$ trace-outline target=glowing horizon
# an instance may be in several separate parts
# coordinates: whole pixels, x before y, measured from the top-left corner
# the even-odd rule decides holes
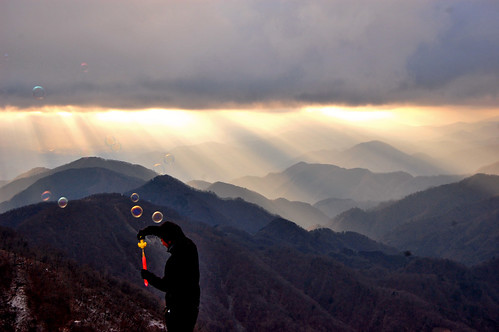
[[[294,158],[313,149],[330,148],[344,149],[353,143],[374,139],[384,139],[395,142],[437,138],[441,134],[430,127],[452,124],[460,121],[477,122],[499,115],[499,111],[491,109],[466,111],[433,107],[420,108],[419,107],[393,106],[373,107],[315,106],[277,111],[248,109],[215,110],[145,109],[129,110],[90,108],[71,106],[34,108],[23,110],[11,108],[0,112],[0,148],[8,153],[4,159],[4,164],[25,162],[27,168],[44,162],[45,155],[73,158],[80,156],[104,156],[108,158],[124,159],[153,151],[167,152],[180,146],[193,146],[210,142],[243,148],[246,140],[261,140],[288,158]],[[271,164],[263,158],[258,150],[249,150],[244,163],[254,163],[263,169],[271,168]],[[222,156],[217,152],[204,151],[204,158],[213,158],[220,167],[231,167],[230,156]],[[342,141],[328,141],[327,133],[340,130],[350,138]],[[14,170],[7,172],[0,167],[0,179],[14,177]],[[294,137],[293,131],[308,133],[306,137]],[[3,169],[16,168],[5,164]]]

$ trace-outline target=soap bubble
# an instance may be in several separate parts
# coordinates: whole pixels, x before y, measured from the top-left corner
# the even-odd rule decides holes
[[[164,157],[163,158],[163,163],[166,165],[173,164],[175,160],[174,155],[170,153],[166,153]]]
[[[45,91],[43,87],[41,86],[35,86],[32,90],[33,97],[40,100],[44,98],[45,96]]]
[[[134,201],[134,203],[139,201],[139,194],[135,193],[132,193],[130,197],[132,201],[133,203]]]
[[[121,150],[121,143],[112,135],[107,135],[105,138],[105,144],[110,147],[111,150],[115,152],[116,152]]]
[[[117,140],[116,139],[113,135],[107,135],[105,138],[105,144],[109,146],[111,146],[115,144],[116,144]]]
[[[163,219],[163,214],[159,211],[157,211],[152,214],[152,220],[156,223],[160,223]]]
[[[51,192],[48,190],[44,191],[41,195],[41,199],[44,201],[46,201],[50,200],[51,196]]]
[[[141,217],[143,213],[143,209],[140,206],[136,205],[131,208],[131,213],[135,218],[139,218]]]
[[[80,66],[82,72],[87,73],[89,69],[89,67],[87,63],[86,62],[82,62]]]
[[[159,163],[155,163],[153,166],[153,170],[157,173],[160,174],[164,174],[164,169],[163,165]]]
[[[68,203],[68,199],[65,197],[61,197],[60,199],[59,197],[58,204],[60,208],[64,208],[66,207]]]

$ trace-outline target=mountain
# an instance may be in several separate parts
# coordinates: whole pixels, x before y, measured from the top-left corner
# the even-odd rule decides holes
[[[278,218],[270,223],[255,234],[256,240],[273,246],[277,245],[292,246],[305,253],[328,254],[334,252],[338,253],[345,250],[349,250],[357,252],[363,251],[380,252],[387,254],[396,254],[400,253],[396,249],[374,241],[365,236],[358,233],[350,232],[337,233],[328,228],[319,228],[309,231],[286,219]]]
[[[218,225],[231,226],[252,233],[256,232],[276,217],[255,204],[247,202],[241,199],[222,199],[213,193],[197,190],[172,177],[166,175],[154,178],[142,186],[134,189],[143,199],[158,205],[166,206],[177,211],[181,214],[192,219],[201,221],[211,225]]]
[[[15,195],[26,189],[37,181],[47,176],[63,171],[71,169],[88,168],[102,168],[116,172],[132,178],[136,178],[147,181],[157,175],[155,172],[142,166],[114,160],[108,160],[96,157],[85,157],[64,165],[52,169],[38,168],[32,170],[19,176],[0,188],[0,202],[9,200]]]
[[[161,210],[168,219],[177,222],[197,245],[199,251],[201,278],[201,302],[197,331],[228,331],[235,330],[258,331],[382,331],[393,330],[442,331],[446,329],[460,331],[494,331],[497,326],[497,314],[499,306],[498,262],[494,260],[473,269],[445,260],[425,259],[386,252],[387,247],[354,233],[336,233],[326,229],[308,232],[288,221],[277,218],[253,235],[227,226],[211,226],[181,217],[176,212],[140,199],[144,214],[139,218],[132,218],[129,209],[134,204],[129,197],[116,194],[101,194],[70,202],[63,210],[52,202],[44,202],[10,211],[0,215],[0,223],[16,229],[31,246],[46,243],[61,250],[72,259],[97,267],[113,276],[125,276],[137,286],[145,289],[139,277],[140,251],[136,246],[136,230],[153,223],[149,217],[152,211]],[[156,239],[147,237],[146,256],[151,269],[161,269],[165,258],[164,250]],[[51,283],[40,298],[66,303],[68,290],[63,282],[60,288]],[[40,269],[35,270],[40,279],[52,281],[67,277],[64,269],[61,277],[56,277],[50,268],[45,270],[46,265],[40,265]],[[82,300],[89,310],[104,310],[102,306],[95,307],[91,288]],[[58,318],[57,327],[65,322],[77,320],[79,316],[71,310]],[[104,300],[132,301],[129,297],[117,296],[106,292]],[[125,288],[131,296],[144,296],[133,287]],[[1,280],[10,278],[8,269],[0,269]],[[347,266],[336,257],[342,257],[352,263]],[[32,321],[39,322],[43,317],[31,316]],[[114,312],[114,301],[109,306],[109,311]],[[144,307],[134,312],[152,311]],[[80,292],[77,284],[75,295]],[[128,308],[122,314],[128,315]],[[14,312],[10,317],[16,319]]]
[[[52,172],[38,180],[25,189],[14,196],[8,201],[0,203],[0,212],[30,204],[36,203],[41,201],[43,192],[48,195],[42,199],[53,201],[57,201],[60,197],[65,197],[70,200],[82,198],[95,193],[114,192],[121,193],[132,189],[145,183],[144,180],[119,173],[105,168],[92,167],[90,168],[69,168],[56,172]]]
[[[483,262],[499,255],[499,227],[496,223],[499,219],[499,196],[490,198],[452,208],[444,214],[426,218],[421,218],[415,221],[404,224],[383,236],[382,242],[398,248],[402,248],[420,256],[448,258],[471,266],[479,262]]]
[[[309,204],[295,201],[293,202],[283,198],[272,200],[268,199],[262,195],[244,188],[221,182],[216,182],[208,186],[201,185],[198,189],[209,191],[214,193],[221,198],[240,198],[248,202],[253,203],[263,208],[273,214],[278,215],[284,218],[295,222],[305,228],[310,228],[319,225],[325,225],[329,223],[329,218],[320,211]],[[194,185],[199,185],[199,182],[193,182]]]
[[[330,198],[316,202],[313,206],[321,211],[330,218],[333,218],[341,213],[353,208],[368,209],[372,208],[380,204],[380,202],[372,201],[361,202],[357,202],[351,199],[344,199]]]
[[[212,185],[212,183],[210,182],[205,181],[201,180],[194,180],[186,182],[186,184],[194,188],[205,191],[209,188],[208,187]]]
[[[32,246],[22,237],[11,229],[0,227],[0,314],[0,330],[5,331],[122,331],[126,330],[158,332],[164,330],[161,309],[157,299],[151,298],[150,294],[140,287],[125,280],[101,273],[87,266],[82,266],[75,262],[64,257],[63,253],[49,248]]]
[[[417,155],[410,155],[401,151],[386,143],[374,140],[376,141],[363,142],[343,151],[331,150],[323,150],[315,151],[299,157],[300,160],[312,163],[331,164],[346,168],[364,168],[379,173],[387,173],[401,171],[414,175],[437,175],[447,173],[434,163],[429,162],[426,158],[421,158]]]
[[[31,177],[46,173],[50,171],[51,170],[45,167],[36,167],[15,177],[13,180],[19,180],[19,179]]]
[[[333,165],[317,164],[309,164],[300,162],[279,173],[271,173],[263,177],[248,176],[230,181],[230,183],[255,191],[271,199],[280,197],[295,201],[300,201],[312,204],[328,198],[349,199],[357,201],[384,201],[401,198],[416,191],[425,189],[429,187],[455,181],[462,178],[458,176],[447,176],[415,177],[405,172],[381,173],[374,173],[366,169],[355,168],[347,169]]]
[[[67,254],[71,258],[83,264],[89,264],[103,271],[118,271],[117,276],[139,283],[140,279],[135,270],[136,261],[141,258],[137,251],[136,236],[138,230],[149,224],[153,224],[150,216],[157,210],[161,211],[166,219],[178,220],[178,213],[164,207],[160,208],[144,201],[139,202],[144,214],[141,218],[134,218],[129,210],[136,204],[128,198],[120,194],[100,194],[79,200],[70,200],[65,208],[60,208],[56,202],[44,202],[8,211],[0,216],[0,226],[13,228],[34,245],[43,246],[53,246]],[[160,242],[156,241],[147,246],[148,250],[158,259],[157,265],[167,257],[163,250]],[[149,262],[151,266],[156,266],[155,262],[152,258]]]
[[[353,231],[361,233],[378,240],[385,240],[403,250],[412,248],[419,253],[424,253],[434,256],[444,252],[446,257],[468,263],[477,263],[497,255],[498,249],[494,242],[494,235],[497,230],[496,201],[493,197],[499,194],[499,176],[478,174],[458,182],[428,189],[408,196],[403,199],[372,210],[364,211],[357,208],[347,211],[333,219],[330,227],[337,231]],[[426,243],[427,249],[422,248]]]
[[[486,174],[499,175],[499,161],[492,164],[482,167],[475,172],[477,173],[482,173]]]

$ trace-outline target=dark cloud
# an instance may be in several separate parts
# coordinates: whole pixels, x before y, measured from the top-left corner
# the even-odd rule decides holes
[[[0,106],[11,105],[21,107],[56,104],[67,104],[116,108],[168,107],[193,108],[246,107],[253,105],[344,104],[424,103],[428,104],[497,103],[499,82],[499,2],[492,0],[406,1],[390,0],[370,1],[261,1],[257,0],[211,1],[192,0],[176,1],[89,0],[85,1],[49,0],[7,0],[0,5]],[[33,98],[31,91],[35,85],[42,85],[46,92],[43,99]]]
[[[425,89],[444,89],[461,79],[471,78],[476,85],[482,79],[487,84],[495,81],[497,83],[485,88],[481,92],[485,95],[492,93],[497,96],[499,85],[499,53],[499,3],[483,1],[479,7],[471,3],[458,2],[451,7],[447,7],[445,11],[450,15],[449,22],[449,27],[440,33],[437,39],[432,42],[421,44],[415,52],[408,58],[408,68],[414,87]],[[472,82],[468,82],[471,86],[464,97],[479,94]]]

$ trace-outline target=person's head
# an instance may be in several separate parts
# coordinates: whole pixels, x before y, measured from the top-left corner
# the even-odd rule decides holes
[[[159,237],[161,238],[163,244],[168,248],[177,241],[185,236],[181,228],[176,224],[172,222],[168,221],[165,221],[160,227]]]

